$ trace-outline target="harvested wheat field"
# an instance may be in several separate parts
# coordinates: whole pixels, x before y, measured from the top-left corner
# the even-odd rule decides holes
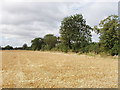
[[[2,87],[5,88],[23,88],[21,87],[28,88],[117,88],[118,86],[118,62],[117,58],[109,57],[105,57],[103,58],[99,56],[88,56],[86,55],[68,54],[56,52],[50,52],[30,51],[3,51],[2,54]]]

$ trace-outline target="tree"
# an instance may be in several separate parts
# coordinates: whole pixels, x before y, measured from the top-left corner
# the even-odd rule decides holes
[[[16,47],[13,49],[18,50],[23,50],[23,47]]]
[[[28,47],[26,43],[22,46],[22,47],[25,51]]]
[[[30,42],[33,44],[31,46],[33,50],[39,50],[43,47],[42,46],[44,43],[42,38],[36,38]]]
[[[100,36],[100,40],[102,51],[103,51],[112,55],[118,55],[119,36],[118,37],[119,33],[119,30],[118,29],[120,26],[119,22],[118,17],[117,15],[112,15],[110,16],[109,16],[105,19],[100,22],[99,27],[99,29],[96,25],[94,28],[94,32],[95,30]]]
[[[85,52],[88,52],[86,53],[91,52],[92,52],[96,54],[99,54],[100,52],[100,43],[98,42],[93,42],[91,43],[85,47]]]
[[[86,25],[86,22],[82,15],[76,14],[77,15],[72,15],[63,19],[63,22],[62,20],[60,29],[61,39],[62,43],[64,43],[64,45],[70,49],[72,49],[74,51],[79,51],[80,48],[84,48],[87,44],[91,42],[91,34],[90,30],[92,30],[92,28],[88,25]]]
[[[9,45],[7,45],[7,47],[6,45],[4,49],[7,50],[13,50],[13,47]]]
[[[57,42],[57,37],[52,34],[48,34],[44,36],[44,41],[49,50],[55,47],[55,46]]]

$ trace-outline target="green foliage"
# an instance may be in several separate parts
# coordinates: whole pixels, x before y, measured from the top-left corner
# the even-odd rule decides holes
[[[47,45],[43,45],[41,49],[43,51],[47,50],[47,51],[52,49]]]
[[[27,44],[24,44],[22,48],[24,49],[22,50],[27,50],[28,47]]]
[[[86,45],[87,46],[82,48],[78,51],[81,53],[88,53],[93,52],[91,53],[99,54],[101,52],[100,45],[101,44],[97,43],[93,42],[94,43],[88,43],[90,44]]]
[[[90,41],[91,43],[91,34],[90,30],[92,30],[92,28],[90,26],[86,25],[86,22],[82,15],[76,14],[77,15],[72,15],[63,19],[63,21],[61,23],[60,32],[61,36],[61,40],[63,44],[64,44],[66,48],[73,49],[73,51],[78,52],[80,48],[82,48],[86,46]]]
[[[58,51],[61,51],[67,53],[69,50],[70,49],[63,44],[64,43],[59,43],[56,47],[57,52]]]
[[[4,49],[7,50],[13,50],[13,47],[9,45],[7,45],[7,47],[6,45]]]
[[[119,46],[118,42],[119,40],[118,31],[119,33],[118,29],[120,26],[118,19],[118,16],[114,15],[110,15],[112,16],[109,16],[105,19],[100,22],[99,27],[99,29],[96,25],[94,29],[100,36],[100,41],[102,49],[103,52],[110,53],[112,55],[118,55],[118,46],[119,48],[118,44]]]
[[[50,50],[55,47],[55,46],[57,42],[57,37],[52,34],[48,34],[44,36],[44,43],[46,44],[45,49]]]
[[[113,49],[109,50],[109,52],[112,56],[117,55],[118,55],[119,47],[119,45],[117,41],[112,48]]]
[[[21,47],[15,47],[14,50],[23,50],[23,48]]]
[[[63,45],[62,48],[62,52],[63,52],[67,53],[69,50],[69,48],[67,46]]]
[[[99,54],[101,52],[100,43],[94,43],[96,42],[92,43],[89,45],[89,52],[94,52],[95,54]]]
[[[32,50],[32,47],[27,47],[27,50]]]
[[[31,46],[33,50],[39,50],[43,47],[42,46],[44,43],[42,38],[36,38],[30,42],[33,44]]]

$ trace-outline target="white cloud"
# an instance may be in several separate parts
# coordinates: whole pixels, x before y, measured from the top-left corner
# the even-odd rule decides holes
[[[111,0],[3,0],[6,2],[82,2],[80,1],[84,2],[82,1],[87,2],[118,2],[120,0],[113,0],[115,1]]]

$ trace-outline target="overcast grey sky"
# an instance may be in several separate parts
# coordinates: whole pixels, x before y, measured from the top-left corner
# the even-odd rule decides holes
[[[106,17],[112,14],[118,14],[118,4],[117,0],[114,1],[116,2],[109,2],[109,0],[105,2],[94,2],[94,0],[93,1],[93,2],[88,1],[74,2],[40,2],[36,1],[28,2],[7,2],[2,2],[0,10],[2,17],[1,15],[0,22],[0,30],[1,34],[0,42],[2,46],[9,45],[7,44],[14,46],[21,46],[25,43],[28,43],[26,44],[31,45],[30,41],[35,38],[38,37],[42,37],[47,34],[49,33],[54,34],[57,36],[59,36],[59,30],[60,24],[64,17],[75,14],[82,14],[84,18],[85,19],[86,19],[88,26],[89,24],[92,28],[94,25],[98,25],[99,22]],[[93,38],[92,36],[92,40],[97,42],[99,40],[97,35],[93,32],[92,31]]]

